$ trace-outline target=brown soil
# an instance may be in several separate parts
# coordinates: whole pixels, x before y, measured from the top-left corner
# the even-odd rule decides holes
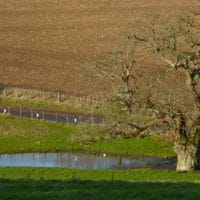
[[[43,1],[39,0],[23,0],[19,1],[13,0],[0,1],[0,28],[1,32],[0,43],[0,83],[2,84],[47,90],[62,91],[75,95],[94,95],[105,89],[104,85],[98,81],[92,82],[88,79],[82,78],[83,73],[87,67],[103,49],[114,46],[119,34],[125,30],[129,22],[133,22],[135,19],[139,18],[147,12],[158,12],[162,14],[173,14],[180,8],[186,9],[198,1],[192,0],[191,1],[185,0],[127,0],[47,0]],[[147,69],[141,66],[149,66],[143,59],[138,64],[142,75]],[[150,69],[156,69],[160,64],[155,65]]]

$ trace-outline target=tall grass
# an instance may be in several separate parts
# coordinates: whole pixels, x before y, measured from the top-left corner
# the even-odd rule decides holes
[[[8,98],[0,98],[0,106],[20,106],[31,107],[39,109],[50,109],[71,111],[80,112],[88,112],[92,111],[88,108],[84,108],[79,106],[75,106],[64,104],[55,103],[51,102],[43,101],[28,100]]]

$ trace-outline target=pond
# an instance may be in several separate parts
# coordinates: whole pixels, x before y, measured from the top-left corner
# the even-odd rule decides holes
[[[103,155],[97,154],[75,153],[73,152],[60,152],[56,153],[28,153],[6,154],[0,154],[0,166],[7,166],[12,167],[16,166],[25,167],[59,167],[75,169],[128,169],[148,167],[154,168],[165,169],[175,169],[176,163],[176,159],[169,159],[159,158],[147,156],[121,156],[111,155],[101,154]]]

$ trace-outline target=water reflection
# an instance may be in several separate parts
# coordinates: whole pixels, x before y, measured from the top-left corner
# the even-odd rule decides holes
[[[65,153],[30,153],[8,154],[0,154],[0,166],[18,166],[41,167],[62,167],[76,169],[117,169],[138,168],[143,167],[164,168],[175,168],[176,163],[176,159],[164,159],[152,157],[142,156],[127,157],[119,156],[97,155],[92,154],[78,153],[69,153],[63,152]]]

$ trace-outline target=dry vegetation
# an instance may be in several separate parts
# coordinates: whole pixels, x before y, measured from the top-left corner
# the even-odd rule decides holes
[[[103,49],[115,46],[118,37],[120,33],[127,29],[128,24],[139,18],[147,12],[157,12],[168,15],[172,15],[180,8],[188,8],[198,1],[178,0],[160,0],[80,0],[22,0],[18,1],[14,0],[0,0],[0,29],[1,33],[0,42],[0,83],[7,85],[57,91],[59,90],[74,95],[94,95],[104,90],[105,86],[96,81],[92,83],[89,79],[81,79],[82,75],[85,68]],[[155,73],[162,71],[161,64],[152,57],[151,61],[147,63],[145,59],[139,59],[137,65],[138,69],[138,73],[143,81],[148,73],[148,77]],[[171,81],[165,86],[173,88],[173,84],[181,84],[183,76],[175,82]]]

